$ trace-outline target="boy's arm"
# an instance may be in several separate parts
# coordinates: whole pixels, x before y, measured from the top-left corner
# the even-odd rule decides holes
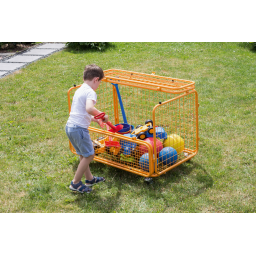
[[[101,119],[94,119],[93,117],[101,113],[102,113],[102,112],[95,108],[94,105],[93,100],[88,99],[86,102],[86,109],[87,113],[88,113],[93,116],[92,119],[92,121],[99,122],[97,121]],[[108,116],[106,115],[105,114],[104,119],[105,117],[104,122],[106,122],[108,121]]]
[[[93,100],[88,99],[86,102],[86,112],[93,116],[100,114],[101,112],[94,107],[94,105]]]

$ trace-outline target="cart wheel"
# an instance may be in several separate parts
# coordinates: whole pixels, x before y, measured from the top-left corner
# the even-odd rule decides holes
[[[187,157],[189,156],[189,154],[185,152],[184,151],[184,156]],[[189,162],[191,161],[191,157],[189,160],[186,161]]]
[[[142,132],[138,134],[137,137],[139,139],[144,140],[146,138],[146,134],[143,132]]]
[[[153,121],[149,119],[145,121],[145,124],[151,123],[153,127]]]
[[[136,129],[140,127],[142,127],[142,125],[138,125],[136,128]]]
[[[148,131],[149,134],[153,134],[153,127],[149,127],[147,131]]]
[[[148,184],[152,184],[153,183],[153,179],[149,177],[147,177],[143,180]]]

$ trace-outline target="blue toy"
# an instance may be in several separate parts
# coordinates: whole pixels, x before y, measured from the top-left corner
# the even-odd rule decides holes
[[[167,139],[167,134],[163,128],[164,127],[155,127],[156,134],[156,138],[163,139]],[[147,131],[146,137],[153,137],[153,133],[151,134],[148,132]]]
[[[149,171],[149,155],[150,154],[147,153],[143,154],[140,158],[139,163],[141,168],[146,171]],[[157,165],[158,163],[158,158],[157,160]]]
[[[115,84],[113,83],[111,84],[115,86],[118,97],[121,110],[124,122],[123,124],[122,122],[123,128],[123,129],[118,132],[122,134],[124,134],[122,133],[131,132],[134,128],[134,126],[128,124],[126,116],[123,105],[122,100],[118,86],[118,84]]]
[[[138,125],[131,133],[136,135],[137,138],[143,140],[147,138],[152,138],[153,136],[153,121],[151,120],[147,120],[145,123],[145,125]],[[155,127],[156,134],[156,138],[163,139],[167,139],[167,134],[165,131],[163,127]]]
[[[172,165],[177,161],[178,157],[177,151],[174,148],[170,147],[166,147],[162,149],[159,154],[159,160],[161,163],[162,161],[164,165],[170,164]]]
[[[128,156],[132,153],[130,152],[135,149],[137,144],[129,141],[124,140],[120,140],[120,144],[122,149],[124,150],[123,153],[124,155]],[[130,138],[135,137],[137,136],[129,133],[127,134],[123,134],[123,136],[130,137]]]

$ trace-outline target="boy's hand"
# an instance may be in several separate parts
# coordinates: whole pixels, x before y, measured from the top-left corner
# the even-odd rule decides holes
[[[108,122],[108,115],[105,115],[104,117],[104,121],[101,119],[95,119],[92,115],[92,119],[91,120],[98,123],[102,129],[103,127],[104,129],[104,123]]]
[[[108,115],[105,115],[104,118],[104,122],[108,122]]]

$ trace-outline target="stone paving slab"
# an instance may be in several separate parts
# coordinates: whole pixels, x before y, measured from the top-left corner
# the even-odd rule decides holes
[[[36,48],[39,49],[60,49],[66,46],[64,45],[66,44],[56,43],[47,43],[43,45],[42,45]]]
[[[13,63],[3,62],[1,63],[0,64],[0,71],[9,71],[14,70],[21,67],[25,65],[27,63]]]
[[[7,74],[9,72],[1,71],[0,72],[0,77],[3,75]]]
[[[18,55],[4,61],[3,62],[3,63],[8,62],[24,63],[27,63],[32,62],[40,58],[42,58],[42,56],[32,56]]]
[[[33,49],[27,52],[23,53],[23,55],[47,55],[52,53],[56,51],[56,49],[41,49],[35,48],[37,49]]]
[[[35,47],[27,51],[16,54],[14,53],[10,53],[15,56],[11,56],[8,54],[9,53],[0,55],[0,78],[2,78],[7,75],[8,75],[17,70],[24,67],[33,62],[39,59],[44,58],[50,55],[55,52],[59,51],[66,47],[65,43],[45,43],[45,44]]]

